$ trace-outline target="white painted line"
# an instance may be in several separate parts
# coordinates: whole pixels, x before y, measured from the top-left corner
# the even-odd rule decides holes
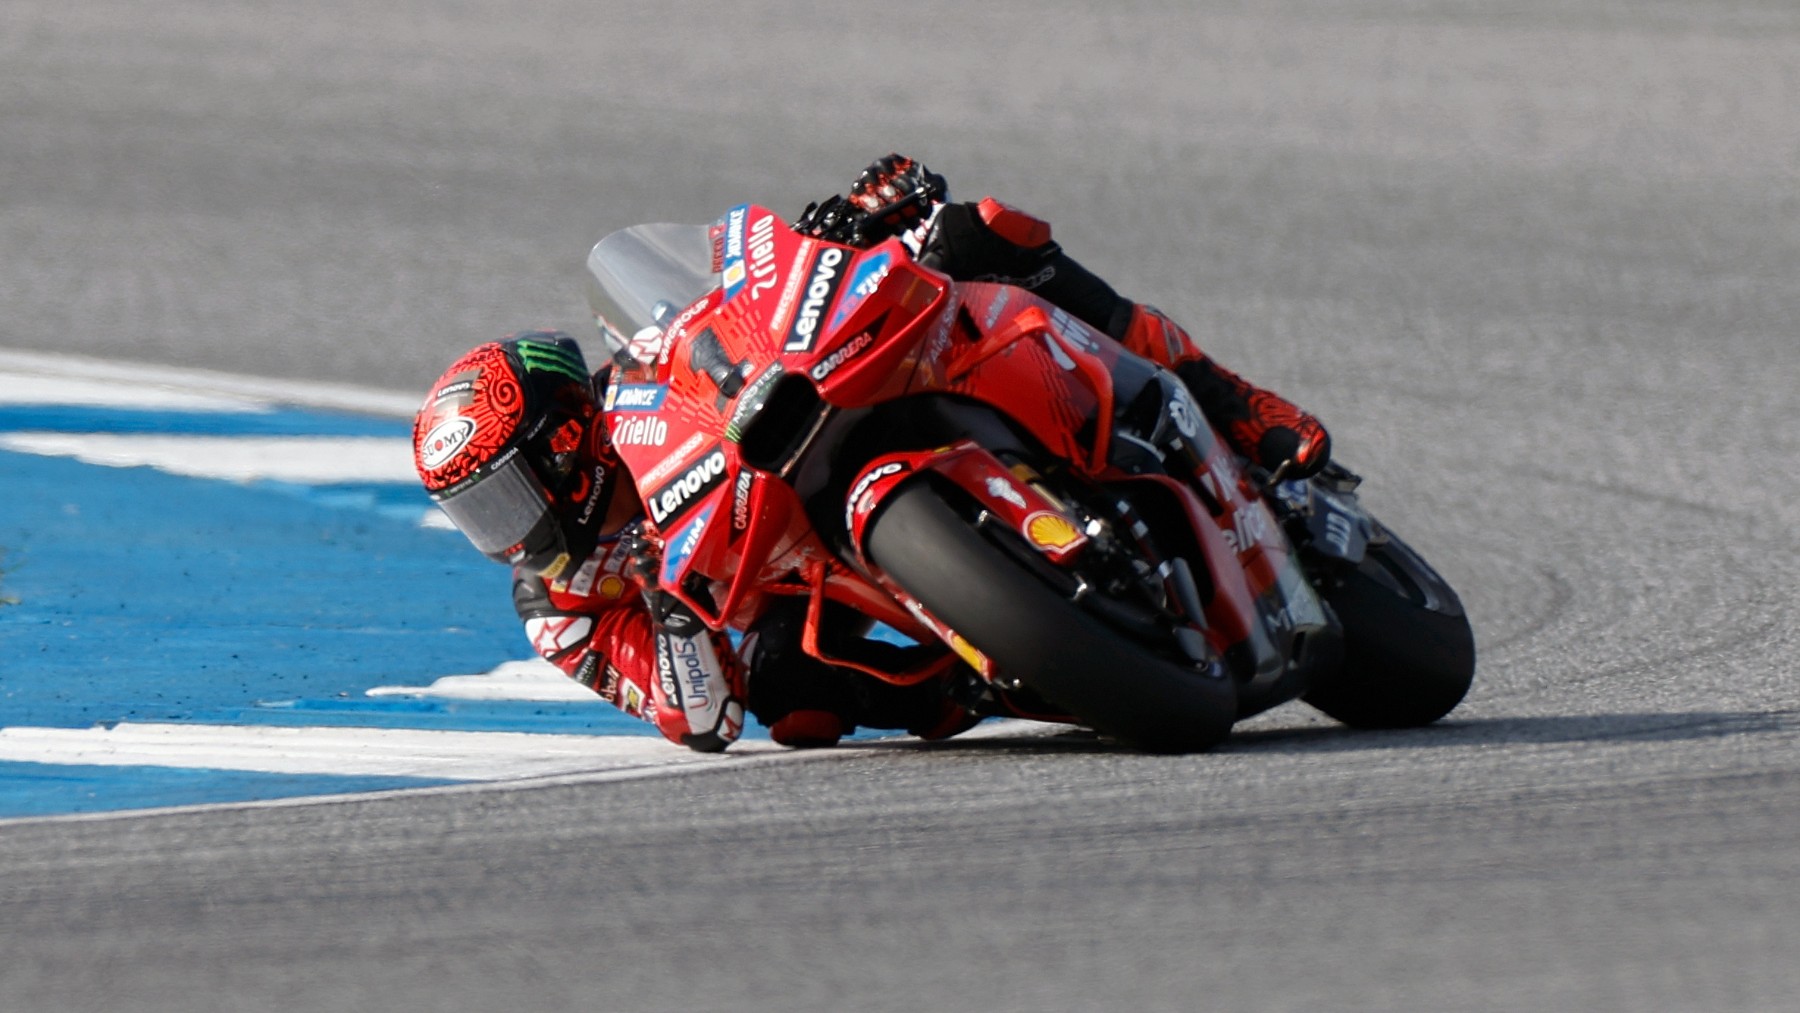
[[[0,370],[0,405],[19,406],[106,408],[199,412],[268,413],[273,407],[268,402],[236,397],[149,386],[132,386],[116,382],[64,377],[51,377],[15,371]]]
[[[266,479],[312,484],[359,482],[417,484],[409,439],[387,437],[261,437],[19,432],[0,434],[0,449],[50,456],[71,457],[90,464],[118,467],[148,466],[177,475],[243,481]]]
[[[135,723],[125,722],[109,728],[70,729],[31,727],[0,728],[0,760],[52,764],[100,766],[143,766],[230,770],[279,774],[418,777],[463,781],[489,781],[685,765],[709,758],[653,736],[606,736],[497,732],[468,732],[350,727],[300,727]],[[736,743],[732,751],[741,755],[782,750],[762,740]]]
[[[378,686],[365,691],[368,697],[408,697],[476,700],[507,700],[605,703],[595,692],[571,679],[550,663],[540,660],[524,660],[503,663],[487,673],[475,675],[458,675],[442,677],[427,686]]]
[[[0,403],[93,405],[235,411],[260,410],[284,404],[403,418],[411,417],[422,402],[424,391],[405,393],[340,384],[250,377],[206,370],[180,368],[67,355],[0,350]],[[61,392],[73,391],[77,400],[66,400]],[[106,400],[90,400],[108,394]]]

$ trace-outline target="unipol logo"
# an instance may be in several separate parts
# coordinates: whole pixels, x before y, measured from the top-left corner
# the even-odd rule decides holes
[[[478,428],[475,420],[465,416],[457,415],[439,424],[427,433],[421,445],[420,462],[428,470],[436,470],[453,458],[471,439]]]

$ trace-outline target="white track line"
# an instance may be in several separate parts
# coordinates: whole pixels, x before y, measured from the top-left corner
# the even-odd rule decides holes
[[[0,760],[50,764],[231,770],[275,774],[414,777],[466,781],[490,781],[686,764],[705,757],[652,736],[607,736],[510,732],[477,732],[351,727],[173,724],[124,722],[109,728],[72,729],[33,727],[0,728]],[[733,748],[748,753],[780,749],[769,742],[746,741]]]
[[[340,384],[252,377],[217,372],[53,354],[0,350],[0,404],[38,404],[223,411],[258,411],[285,404],[403,418],[411,417],[422,401],[424,390],[412,394]]]
[[[416,484],[410,440],[390,437],[314,437],[172,436],[149,434],[103,434],[44,432],[0,433],[0,449],[46,456],[70,457],[86,463],[114,467],[147,466],[176,475],[244,482],[264,479],[309,484],[361,483]]]

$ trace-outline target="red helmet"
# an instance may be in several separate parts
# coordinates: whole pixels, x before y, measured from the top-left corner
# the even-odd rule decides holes
[[[617,463],[601,426],[589,426],[596,414],[592,380],[576,340],[561,332],[533,331],[478,346],[455,362],[433,386],[414,423],[415,466],[429,494],[476,548],[488,556],[554,580],[595,546]]]

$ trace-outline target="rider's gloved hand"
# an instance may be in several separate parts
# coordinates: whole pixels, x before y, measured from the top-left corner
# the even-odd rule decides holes
[[[946,179],[913,159],[894,153],[872,162],[859,176],[849,190],[848,200],[867,216],[862,230],[866,238],[899,234],[924,223],[936,207],[949,199]]]
[[[849,189],[849,200],[867,212],[873,213],[911,197],[923,197],[928,203],[940,203],[947,199],[947,184],[943,176],[933,172],[917,161],[897,153],[888,155],[871,163],[859,176]]]

